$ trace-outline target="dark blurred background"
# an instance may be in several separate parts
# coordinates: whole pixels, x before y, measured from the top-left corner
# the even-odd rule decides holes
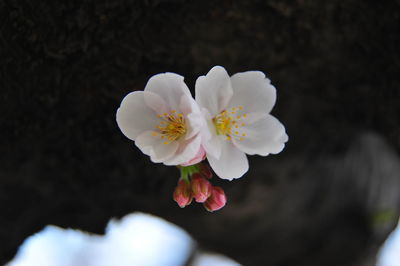
[[[201,248],[223,253],[246,265],[316,265],[373,265],[376,251],[398,221],[400,206],[399,154],[400,148],[400,1],[335,0],[329,1],[296,0],[202,1],[156,0],[132,1],[117,0],[103,1],[24,1],[0,0],[0,7],[0,265],[13,258],[17,248],[26,237],[50,224],[102,233],[108,220],[136,211],[152,213],[180,225],[198,240]],[[250,170],[243,178],[231,182],[214,179],[213,183],[224,187],[229,200],[225,209],[209,214],[198,203],[181,210],[171,198],[179,173],[175,168],[152,163],[120,132],[115,121],[115,114],[123,97],[132,90],[142,90],[150,76],[165,71],[181,73],[192,90],[196,77],[206,74],[213,65],[223,65],[230,74],[250,70],[263,70],[277,88],[278,100],[272,112],[286,127],[290,139],[283,152],[274,156],[250,158]]]

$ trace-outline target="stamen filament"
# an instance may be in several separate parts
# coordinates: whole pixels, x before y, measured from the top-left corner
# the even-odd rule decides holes
[[[158,136],[159,134],[161,139],[166,139],[169,141],[164,141],[163,144],[168,144],[172,142],[173,141],[177,140],[186,133],[186,126],[185,119],[183,115],[184,114],[179,113],[178,114],[176,110],[171,110],[170,113],[163,113],[156,116],[162,119],[156,127],[157,130],[158,128],[158,132],[155,132],[151,134],[154,136]]]
[[[244,121],[242,120],[247,117],[247,114],[237,115],[238,116],[233,116],[236,112],[236,110],[243,110],[243,105],[238,107],[234,107],[223,111],[215,117],[214,117],[212,121],[215,126],[217,134],[226,136],[226,140],[230,141],[233,137],[238,140],[243,140],[247,133],[240,132],[239,129],[246,125],[242,121],[239,125],[238,120]],[[237,130],[233,131],[233,129],[234,128]]]

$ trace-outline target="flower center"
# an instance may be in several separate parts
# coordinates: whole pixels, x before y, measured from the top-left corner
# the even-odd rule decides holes
[[[173,110],[169,113],[160,114],[157,116],[163,120],[155,127],[158,129],[158,132],[153,132],[152,135],[155,136],[159,136],[160,138],[165,140],[162,144],[167,144],[178,139],[187,132],[186,128],[185,119],[182,113],[177,113],[176,110]]]
[[[234,107],[227,110],[222,111],[222,112],[212,119],[214,125],[216,129],[217,135],[225,135],[227,140],[232,140],[230,139],[235,138],[239,140],[243,140],[246,135],[247,134],[242,132],[241,127],[245,126],[245,123],[242,121],[248,116],[245,114],[238,115],[238,113],[242,111],[244,107],[240,106],[238,107]]]

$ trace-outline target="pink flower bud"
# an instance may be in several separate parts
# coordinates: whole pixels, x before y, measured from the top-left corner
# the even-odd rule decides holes
[[[193,197],[192,196],[191,188],[189,183],[187,181],[180,179],[182,180],[179,180],[178,184],[173,194],[173,198],[181,208],[183,208],[191,203]]]
[[[201,165],[200,163],[200,174],[206,178],[209,179],[211,179],[213,175],[211,169],[209,165],[207,164],[202,163]]]
[[[212,189],[212,186],[209,181],[208,181],[199,174],[195,173],[192,177],[192,189],[193,197],[195,198],[196,202],[202,203],[204,202],[210,197]]]
[[[193,158],[186,162],[180,165],[183,166],[188,166],[196,164],[204,160],[206,156],[205,150],[202,145],[201,145],[198,152],[197,153]]]
[[[220,209],[225,206],[227,200],[224,192],[222,188],[220,187],[212,187],[212,190],[211,195],[204,204],[204,206],[208,211],[212,212]]]

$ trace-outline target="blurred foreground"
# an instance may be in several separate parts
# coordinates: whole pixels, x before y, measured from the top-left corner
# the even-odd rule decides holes
[[[377,266],[400,266],[400,222],[396,229],[392,232],[382,247],[382,248],[379,253],[377,262]]]
[[[119,221],[113,220],[108,224],[105,236],[93,235],[81,231],[69,229],[63,229],[53,226],[48,226],[40,232],[28,238],[20,248],[15,258],[7,266],[95,266],[133,266],[177,266],[181,265],[200,266],[239,266],[239,264],[221,255],[206,253],[196,250],[196,243],[185,231],[174,225],[154,216],[139,213],[126,216]]]

